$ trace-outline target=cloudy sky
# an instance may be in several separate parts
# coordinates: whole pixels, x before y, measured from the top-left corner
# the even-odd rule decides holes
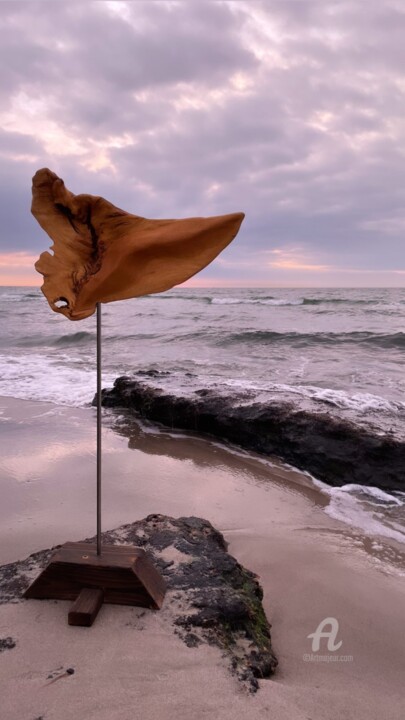
[[[102,195],[125,210],[149,217],[180,217],[244,211],[247,215],[237,239],[193,283],[202,285],[310,286],[405,286],[405,5],[402,0],[241,0],[227,2],[203,0],[129,2],[46,0],[0,1],[0,209],[1,213],[0,284],[41,284],[32,263],[50,243],[30,214],[31,178],[37,168],[47,166],[62,177],[71,191]]]

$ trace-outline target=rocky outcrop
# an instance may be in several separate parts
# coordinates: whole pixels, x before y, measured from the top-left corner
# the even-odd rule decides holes
[[[277,668],[277,660],[272,650],[270,628],[261,603],[263,593],[255,575],[240,565],[235,558],[228,554],[225,539],[208,521],[194,517],[176,519],[161,515],[150,515],[146,519],[103,533],[102,544],[131,544],[142,548],[152,556],[153,560],[165,579],[168,589],[160,615],[190,648],[205,642],[219,647],[232,672],[253,692],[259,688],[258,678],[268,678]],[[53,551],[48,549],[34,554],[25,560],[0,567],[0,603],[21,602],[22,595],[31,582],[47,564]],[[4,649],[14,647],[9,637],[4,642]]]
[[[226,397],[207,389],[197,390],[192,397],[177,397],[128,377],[121,377],[116,380],[112,389],[103,391],[103,406],[112,408],[117,407],[130,409],[141,417],[173,428],[207,434],[238,445],[243,448],[268,455],[275,455],[331,485],[340,486],[351,483],[374,486],[391,491],[405,491],[405,444],[391,437],[374,434],[345,420],[337,419],[326,413],[312,413],[296,409],[293,404],[283,403],[267,404],[238,402],[238,396]]]

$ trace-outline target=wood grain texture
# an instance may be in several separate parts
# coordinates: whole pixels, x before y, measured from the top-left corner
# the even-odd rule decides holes
[[[131,214],[118,208],[103,198],[86,194],[75,195],[66,188],[62,179],[46,168],[37,171],[33,179],[31,212],[53,241],[52,252],[43,252],[34,267],[44,276],[42,290],[51,308],[72,320],[84,319],[94,313],[97,302],[110,302],[164,291],[187,280],[208,265],[236,236],[244,217],[244,213],[235,213],[216,217],[154,220]]]
[[[143,549],[127,546],[102,546],[101,556],[96,555],[96,546],[88,543],[67,543],[53,554],[48,565],[24,593],[24,598],[75,600],[83,588],[102,589],[104,594],[104,602],[113,604],[134,605],[150,608],[159,609],[162,605],[166,590],[166,584]]]
[[[104,595],[103,590],[95,588],[83,588],[79,595],[73,604],[68,614],[68,625],[91,627],[103,603]]]

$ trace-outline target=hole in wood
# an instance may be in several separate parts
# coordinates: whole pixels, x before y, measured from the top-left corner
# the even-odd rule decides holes
[[[69,305],[69,303],[67,299],[63,297],[60,297],[60,298],[54,301],[54,305],[58,308],[62,308],[70,306]]]

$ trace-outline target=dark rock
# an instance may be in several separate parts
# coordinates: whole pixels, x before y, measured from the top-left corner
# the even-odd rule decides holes
[[[11,637],[9,636],[5,638],[0,638],[0,653],[4,651],[9,649],[13,649],[16,645],[16,644],[15,640]]]
[[[187,632],[182,635],[180,634],[182,633],[178,633],[182,638],[185,643],[188,647],[196,647],[200,645],[201,641],[199,637],[193,633],[189,632],[187,634]]]
[[[167,376],[171,374],[167,371],[163,371],[155,369],[148,369],[146,370],[139,370],[137,371],[137,375],[145,376],[155,378],[153,377],[158,377]]]
[[[205,642],[220,648],[232,671],[253,693],[258,687],[257,678],[269,677],[277,668],[277,660],[272,651],[270,628],[261,603],[263,593],[255,575],[240,565],[235,558],[227,553],[227,546],[223,536],[208,521],[195,517],[176,519],[161,515],[150,515],[145,519],[102,534],[102,544],[129,544],[143,547],[153,558],[154,563],[166,580],[168,591],[161,613],[163,618],[169,618],[174,630],[190,648]],[[49,561],[53,550],[45,550],[34,554],[25,560],[0,567],[0,603],[19,602],[23,592]],[[165,552],[169,549],[174,549],[179,560],[165,560]],[[75,669],[69,668],[65,672],[71,675]],[[93,537],[85,542],[96,542]]]
[[[141,417],[162,424],[171,428],[207,434],[262,454],[275,455],[333,486],[340,486],[350,483],[373,486],[392,491],[405,491],[405,443],[386,435],[377,435],[346,420],[335,418],[327,413],[313,413],[297,409],[290,403],[274,403],[267,405],[258,403],[238,404],[238,398],[221,396],[206,390],[195,391],[194,397],[179,397],[165,393],[159,389],[149,387],[131,378],[123,377],[116,380],[112,389],[103,391],[103,406],[111,408],[128,408]]]

